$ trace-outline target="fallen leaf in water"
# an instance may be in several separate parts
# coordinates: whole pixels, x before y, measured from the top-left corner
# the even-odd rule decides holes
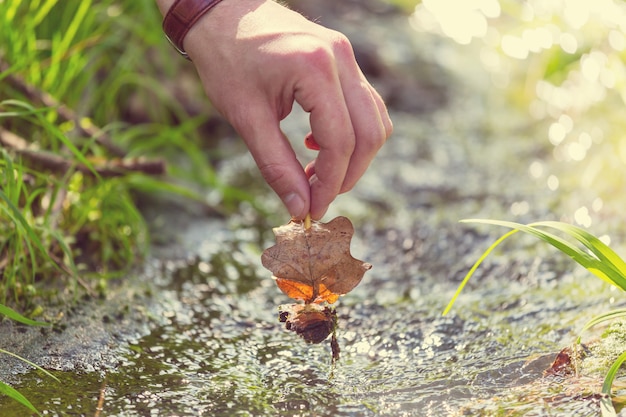
[[[574,369],[572,356],[572,352],[571,348],[567,347],[560,351],[557,355],[549,368],[544,371],[544,375],[569,375],[574,373]]]
[[[351,257],[350,244],[355,229],[346,217],[337,217],[328,223],[312,222],[308,216],[304,221],[292,220],[289,224],[275,228],[276,244],[262,253],[262,264],[272,272],[279,288],[289,297],[304,301],[304,304],[288,304],[279,307],[279,321],[284,323],[287,330],[293,331],[309,343],[320,343],[332,335],[330,343],[333,363],[339,359],[340,350],[336,335],[338,321],[336,311],[328,306],[322,306],[321,302],[334,303],[340,296],[349,292],[360,283],[365,272],[370,269],[372,265]]]
[[[565,347],[558,353],[550,367],[543,372],[545,376],[551,375],[554,376],[563,376],[577,374],[576,364],[581,362],[588,350],[585,344],[579,344],[574,350],[570,347]]]
[[[310,228],[306,229],[303,221],[292,220],[289,224],[273,229],[277,244],[265,250],[262,255],[262,265],[272,272],[279,288],[289,297],[309,303],[321,303],[325,301],[332,304],[342,295],[346,294],[359,284],[365,272],[371,268],[371,264],[352,258],[350,251],[350,242],[355,230],[347,217],[337,217],[328,223],[312,222]]]

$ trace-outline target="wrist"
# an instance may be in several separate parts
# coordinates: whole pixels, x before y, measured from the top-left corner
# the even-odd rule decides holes
[[[235,0],[233,1],[223,2],[206,14],[189,30],[184,43],[185,49],[193,58],[195,63],[202,58],[213,59],[218,55],[220,50],[232,55],[237,45],[237,41],[257,33],[253,31],[259,30],[258,24],[249,24],[247,20],[258,13],[255,13],[265,5],[278,5],[271,0]],[[249,28],[254,25],[254,29]]]
[[[157,3],[162,13],[166,10],[163,22],[163,30],[167,38],[177,51],[186,58],[189,59],[184,46],[184,40],[189,32],[201,18],[223,0],[157,0]]]

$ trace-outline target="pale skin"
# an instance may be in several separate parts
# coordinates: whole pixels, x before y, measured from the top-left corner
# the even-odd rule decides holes
[[[200,19],[185,37],[184,48],[194,63],[206,92],[213,105],[243,138],[263,177],[281,199],[292,217],[302,219],[309,213],[313,219],[320,219],[338,194],[351,190],[366,170],[373,158],[392,132],[392,124],[383,100],[367,80],[356,63],[351,45],[345,36],[308,20],[298,13],[269,0],[223,0]],[[295,101],[309,114],[311,132],[320,148],[316,158],[304,168],[297,159],[291,144],[280,129],[280,123],[291,111]],[[156,0],[161,11],[164,15],[175,0]]]

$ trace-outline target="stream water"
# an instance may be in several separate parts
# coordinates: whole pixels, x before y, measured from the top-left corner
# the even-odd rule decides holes
[[[435,111],[418,114],[397,110],[392,113],[396,131],[355,190],[339,198],[325,220],[344,214],[355,224],[352,254],[374,265],[356,289],[338,301],[340,359],[333,366],[329,341],[310,346],[278,323],[278,305],[291,302],[276,287],[269,272],[260,266],[260,251],[274,243],[269,226],[287,222],[279,206],[266,220],[244,207],[241,216],[226,221],[184,213],[166,213],[167,244],[156,246],[144,269],[129,280],[133,295],[117,307],[119,313],[99,318],[106,327],[141,312],[145,326],[103,340],[113,353],[94,359],[93,366],[53,371],[60,384],[34,371],[21,376],[16,387],[46,415],[125,416],[305,416],[598,415],[601,375],[558,377],[543,376],[558,352],[574,342],[582,325],[594,315],[620,305],[619,294],[546,245],[518,235],[479,269],[447,317],[441,313],[469,268],[503,230],[457,222],[465,218],[491,218],[525,222],[548,219],[574,219],[584,206],[597,234],[609,233],[616,243],[623,242],[625,228],[618,215],[623,196],[582,187],[575,179],[578,167],[554,162],[544,125],[532,123],[496,93],[469,50],[459,47],[441,48],[437,38],[423,35],[419,42],[397,43],[432,65],[440,65],[448,81],[448,104]],[[223,178],[245,177],[254,170],[246,154],[221,167]],[[303,137],[306,132],[306,115],[294,114],[283,126],[290,137]],[[26,416],[23,407],[0,397],[1,416]],[[115,303],[115,292],[98,305]],[[394,36],[406,36],[399,22]],[[556,188],[551,176],[561,180]]]

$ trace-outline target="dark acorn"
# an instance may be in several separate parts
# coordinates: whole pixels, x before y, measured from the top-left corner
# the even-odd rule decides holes
[[[321,306],[317,304],[291,304],[287,305],[283,305],[279,307],[279,321],[284,322],[287,330],[293,331],[302,337],[306,342],[315,344],[320,343],[326,339],[335,329],[337,317],[335,311],[326,306]]]

